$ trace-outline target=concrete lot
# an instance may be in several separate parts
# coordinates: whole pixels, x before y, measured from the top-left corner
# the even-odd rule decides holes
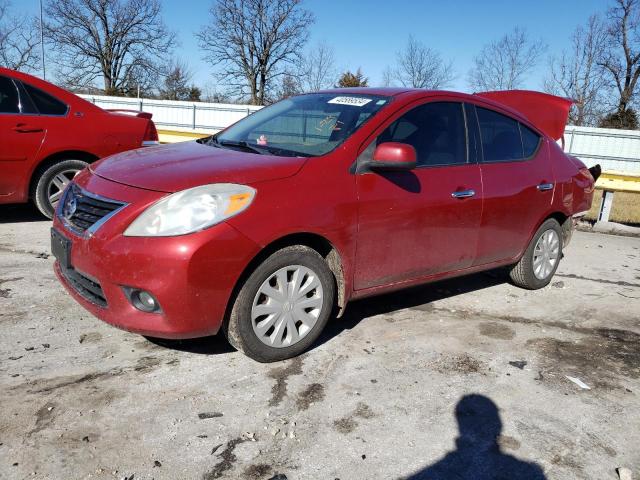
[[[229,348],[223,339],[211,338],[162,346],[103,324],[76,305],[54,278],[49,250],[49,225],[25,207],[0,207],[0,478],[190,479],[235,478],[262,479],[358,479],[433,478],[488,479],[499,468],[511,479],[617,479],[616,467],[628,467],[640,478],[640,239],[577,232],[552,285],[536,293],[517,289],[496,273],[482,274],[351,304],[345,318],[332,321],[320,344],[300,358],[273,365],[258,364]],[[590,387],[586,391],[565,376],[576,377]],[[491,438],[501,431],[497,447]]]

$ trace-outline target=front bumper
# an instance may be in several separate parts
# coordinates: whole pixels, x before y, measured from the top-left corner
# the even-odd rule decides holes
[[[130,203],[90,236],[79,235],[66,228],[56,216],[53,227],[72,242],[70,260],[74,275],[55,264],[56,275],[75,300],[96,317],[116,327],[144,335],[174,339],[198,337],[217,333],[223,321],[228,303],[238,279],[249,262],[258,252],[258,246],[228,224],[223,223],[197,233],[175,237],[125,237],[121,234],[141,210],[165,194],[145,191],[107,181],[93,175],[84,175],[77,179],[80,186],[93,193]],[[125,292],[126,287],[145,290],[152,293],[162,308],[158,313],[147,313],[134,308]],[[88,294],[78,282],[88,281],[87,288],[96,290],[104,300]],[[136,202],[135,195],[141,196]]]

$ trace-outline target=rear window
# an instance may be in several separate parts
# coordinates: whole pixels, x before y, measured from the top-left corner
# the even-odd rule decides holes
[[[526,126],[520,123],[520,130],[522,139],[524,156],[526,158],[531,157],[536,151],[538,147],[540,140],[540,136],[535,132]]]
[[[491,110],[478,107],[476,109],[480,128],[482,145],[484,158],[484,162],[495,162],[517,160],[525,158],[522,140],[520,135],[519,122],[511,118]]]
[[[7,77],[0,76],[0,113],[10,114],[13,113],[17,114],[20,111],[19,106],[19,98],[17,90],[12,80]]]
[[[42,115],[65,115],[67,111],[67,105],[49,94],[37,88],[31,86],[23,82],[23,85],[29,96],[35,105],[38,111]]]

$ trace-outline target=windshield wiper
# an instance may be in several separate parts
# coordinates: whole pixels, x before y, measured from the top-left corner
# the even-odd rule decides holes
[[[241,148],[253,153],[264,154],[268,153],[274,155],[296,157],[311,157],[316,155],[282,148],[274,146],[254,146],[245,141],[235,141],[227,140],[219,141],[216,134],[212,136],[197,140],[200,143],[220,148],[225,146]]]
[[[231,140],[223,141],[219,141],[214,136],[213,140],[217,145],[224,146],[241,148],[247,151],[254,153],[260,154],[264,154],[264,151],[254,147],[249,144],[245,141],[229,141]]]
[[[315,155],[307,153],[292,150],[273,146],[265,146],[264,148],[271,154],[278,156],[297,157],[311,157]]]

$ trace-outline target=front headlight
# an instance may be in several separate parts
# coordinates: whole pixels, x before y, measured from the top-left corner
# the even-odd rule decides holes
[[[201,230],[221,222],[245,210],[251,203],[257,190],[247,186],[234,184],[208,184],[174,193],[157,202],[149,207],[133,221],[123,234],[127,236],[174,236],[186,234]]]

